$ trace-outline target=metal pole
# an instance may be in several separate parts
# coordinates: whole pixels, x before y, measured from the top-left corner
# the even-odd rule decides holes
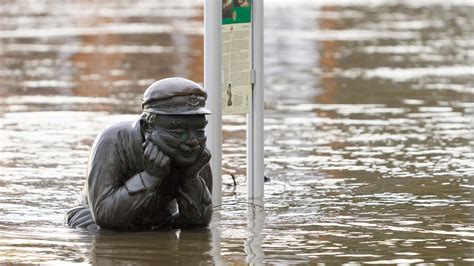
[[[214,206],[218,206],[222,204],[222,112],[221,101],[222,95],[221,52],[221,31],[222,9],[222,1],[212,0],[205,0],[205,5],[204,26],[205,30],[204,37],[204,86],[208,93],[207,106],[212,112],[209,118],[209,123],[206,129],[206,133],[208,138],[208,146],[212,155],[210,164],[213,176],[212,201]]]
[[[248,192],[247,194],[249,199],[263,199],[264,193],[264,146],[263,140],[264,107],[263,64],[263,35],[264,31],[263,18],[263,13],[264,5],[263,0],[254,0],[252,3],[252,27],[253,33],[252,37],[253,55],[254,83],[252,87],[252,99],[251,110],[247,117],[247,180]]]

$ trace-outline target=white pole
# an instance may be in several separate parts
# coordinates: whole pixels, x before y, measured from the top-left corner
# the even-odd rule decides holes
[[[264,146],[263,140],[264,107],[263,64],[263,35],[264,31],[263,22],[263,13],[264,5],[263,0],[254,0],[252,3],[252,24],[253,34],[252,38],[253,54],[254,83],[252,89],[252,98],[251,111],[247,117],[247,184],[248,190],[247,194],[249,199],[261,199],[263,203],[264,189]]]
[[[204,86],[208,93],[207,106],[212,113],[209,118],[209,124],[207,125],[206,132],[208,139],[208,146],[212,155],[210,164],[213,176],[212,201],[214,206],[218,206],[222,204],[222,113],[221,100],[222,96],[221,67],[221,32],[222,10],[222,1],[212,0],[205,0],[205,5],[204,26],[205,30],[204,37],[204,55],[205,59],[204,66]]]

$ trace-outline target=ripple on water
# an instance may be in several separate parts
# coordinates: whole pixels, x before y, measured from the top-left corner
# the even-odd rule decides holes
[[[0,4],[0,96],[0,133],[0,215],[0,260],[15,263],[72,263],[106,264],[146,262],[230,264],[301,263],[354,264],[469,263],[474,240],[472,179],[474,175],[473,126],[472,55],[470,1],[359,1],[275,1],[266,6],[265,59],[266,65],[265,170],[271,181],[265,185],[265,208],[246,203],[245,116],[224,116],[223,170],[224,196],[222,206],[217,207],[209,231],[180,230],[127,233],[73,231],[63,227],[63,212],[74,205],[83,185],[88,153],[95,137],[102,129],[119,121],[136,119],[143,89],[157,78],[179,75],[202,81],[202,1],[104,1],[95,3],[74,1],[58,5],[49,1],[10,1]],[[237,187],[233,185],[231,174],[236,178]]]

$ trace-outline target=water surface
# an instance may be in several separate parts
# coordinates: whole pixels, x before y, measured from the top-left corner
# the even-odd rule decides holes
[[[246,204],[245,157],[245,116],[224,117],[224,197],[222,206],[217,206],[210,229],[126,233],[77,231],[63,227],[63,215],[76,201],[83,185],[88,153],[95,137],[102,129],[117,122],[138,117],[142,92],[154,80],[171,76],[181,76],[203,82],[203,8],[199,1],[8,1],[0,3],[0,261],[8,263],[89,263],[100,264],[153,262],[191,264],[199,262],[222,264],[227,263],[347,263],[386,264],[454,262],[468,264],[473,262],[474,222],[473,202],[474,174],[474,36],[473,5],[468,1],[364,1],[356,3],[352,1],[298,1],[265,3],[265,167],[271,181],[265,184],[265,207]],[[232,186],[231,174],[236,175],[237,187]]]

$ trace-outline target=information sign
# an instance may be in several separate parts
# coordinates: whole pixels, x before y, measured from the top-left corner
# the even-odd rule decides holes
[[[222,66],[223,70],[222,91],[222,102],[223,114],[244,114],[249,113],[252,93],[252,79],[251,75],[252,67],[252,13],[251,0],[222,0],[222,30],[221,34],[222,42]]]

